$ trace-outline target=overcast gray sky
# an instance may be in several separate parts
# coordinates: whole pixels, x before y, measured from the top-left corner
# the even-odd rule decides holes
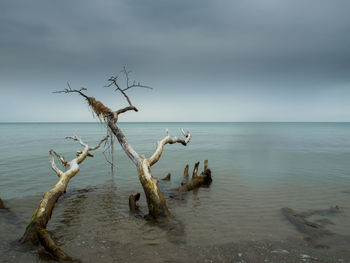
[[[239,1],[227,0],[112,0],[101,1],[83,0],[62,0],[58,1],[40,0],[0,0],[0,121],[94,121],[83,99],[76,95],[52,94],[55,90],[65,89],[67,80],[75,88],[84,87],[88,89],[87,94],[101,100],[114,110],[123,107],[127,104],[121,95],[103,87],[111,75],[119,75],[123,65],[132,70],[131,78],[144,84],[152,86],[154,90],[135,89],[128,92],[135,106],[139,108],[139,113],[130,112],[122,117],[121,121],[350,121],[350,0],[243,0]]]

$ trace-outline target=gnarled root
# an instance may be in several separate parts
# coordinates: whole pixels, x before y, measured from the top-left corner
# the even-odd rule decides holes
[[[193,190],[202,186],[208,186],[212,183],[211,171],[208,167],[208,160],[205,160],[204,165],[204,169],[199,176],[198,174],[197,176],[198,170],[199,162],[195,163],[193,172],[191,180],[188,180],[188,164],[185,168],[184,173],[184,181],[182,182],[180,187],[176,189],[179,192],[185,192]]]

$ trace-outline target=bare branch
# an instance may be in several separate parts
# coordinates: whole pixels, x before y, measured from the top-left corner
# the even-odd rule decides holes
[[[56,156],[61,162],[63,166],[67,166],[68,165],[68,161],[62,156],[56,152],[52,150],[53,152]]]
[[[84,143],[81,139],[81,138],[78,137],[74,135],[75,136],[68,136],[64,138],[69,139],[71,139],[79,142],[83,147],[88,148],[88,145]]]
[[[126,88],[122,90],[125,91],[132,88],[144,88],[153,90],[153,88],[148,86],[142,85],[139,83],[138,84],[134,84],[130,86],[129,86]]]
[[[126,82],[126,88],[122,89],[117,82],[118,76],[114,77],[115,76],[110,77],[108,80],[110,83],[104,87],[111,87],[113,84],[116,88],[115,91],[120,91],[127,101],[130,106],[135,108],[133,110],[137,111],[137,110],[133,105],[130,99],[126,94],[125,91],[126,91],[132,88],[144,88],[153,90],[151,89],[154,89],[150,87],[145,85],[141,85],[139,81],[137,84],[134,80],[132,85],[129,85],[130,80],[129,75],[131,72],[126,69],[126,67],[123,67],[123,69],[121,72],[124,74]],[[118,111],[115,113],[119,114]],[[121,112],[122,113],[126,111]]]
[[[87,97],[82,91],[86,91],[87,90],[86,88],[82,88],[78,90],[74,89],[73,90],[68,82],[67,83],[68,88],[65,89],[60,91],[55,91],[52,93],[79,93],[79,94],[87,99],[88,99],[88,95]]]
[[[130,107],[126,107],[115,112],[117,115],[118,115],[125,112],[132,110],[133,110],[137,112],[139,110],[134,106],[128,106]]]
[[[123,133],[119,128],[117,125],[115,125],[114,121],[110,120],[108,123],[108,125],[112,132],[117,138],[121,146],[130,159],[132,160],[137,167],[141,164],[141,158],[139,154],[135,151],[129,143],[127,139]]]
[[[62,172],[57,168],[54,159],[54,153],[63,163],[64,158],[52,150],[50,150],[50,159],[52,167],[59,177],[58,181],[49,191],[45,193],[39,205],[27,227],[25,232],[19,242],[35,245],[40,244],[60,261],[72,261],[72,258],[67,254],[55,243],[46,229],[56,203],[62,194],[64,194],[67,188],[69,181],[78,173],[80,169],[79,165],[86,157],[90,155],[88,151],[89,149],[93,150],[98,148],[107,137],[103,138],[96,147],[90,148],[77,136],[70,137],[67,137],[80,142],[85,148],[77,157],[73,159],[68,163],[70,167],[68,171]]]
[[[63,175],[63,172],[57,168],[56,164],[55,163],[53,154],[55,153],[52,149],[49,151],[50,155],[50,160],[52,169],[55,171],[59,178]]]
[[[158,144],[156,149],[153,155],[149,158],[148,159],[149,165],[151,166],[157,162],[161,156],[164,146],[167,144],[181,143],[182,145],[186,146],[189,141],[190,141],[191,135],[187,130],[187,133],[184,133],[185,137],[183,138],[177,138],[176,136],[173,138],[171,138],[167,129],[166,131],[167,135],[165,138],[160,141],[158,141]]]
[[[105,137],[100,140],[98,144],[94,147],[92,147],[88,148],[88,151],[92,151],[98,149],[101,145],[102,143],[108,139],[109,135],[106,135]]]

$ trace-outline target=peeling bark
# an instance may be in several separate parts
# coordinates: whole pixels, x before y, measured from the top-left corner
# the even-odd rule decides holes
[[[185,179],[188,178],[188,165],[186,165],[184,172],[184,177],[185,181],[182,182],[180,187],[176,189],[177,191],[181,193],[190,191],[203,186],[208,186],[211,184],[212,180],[211,175],[211,171],[208,167],[208,160],[205,160],[204,165],[204,169],[199,176],[198,174],[197,176],[198,170],[199,162],[196,162],[194,166],[194,170],[193,171],[191,180]]]
[[[103,141],[107,140],[107,136],[100,141],[96,147],[89,147],[79,137],[73,136],[75,137],[66,137],[78,141],[84,148],[84,150],[77,153],[77,157],[69,162],[67,161],[61,156],[52,150],[50,150],[50,160],[52,168],[55,171],[59,178],[57,182],[52,189],[45,193],[30,221],[26,228],[25,232],[20,241],[22,244],[41,245],[56,258],[59,260],[65,260],[72,261],[73,259],[58,246],[51,237],[46,228],[51,216],[56,203],[60,196],[65,192],[70,179],[74,177],[80,170],[79,164],[83,162],[87,156],[94,156],[89,152],[99,148]],[[59,159],[64,166],[69,167],[69,169],[64,172],[58,169],[54,160],[54,154]]]

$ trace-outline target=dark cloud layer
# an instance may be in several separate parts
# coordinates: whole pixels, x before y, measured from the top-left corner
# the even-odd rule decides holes
[[[309,94],[324,94],[330,89],[342,89],[341,94],[348,96],[350,63],[350,2],[338,0],[330,1],[321,0],[305,1],[298,0],[280,1],[274,0],[260,1],[202,0],[184,1],[156,0],[144,1],[140,0],[104,1],[79,0],[48,1],[44,0],[24,1],[0,1],[0,83],[3,94],[12,94],[8,89],[20,90],[25,82],[37,92],[46,91],[51,87],[60,87],[68,80],[80,85],[86,85],[97,90],[104,84],[102,80],[125,65],[133,69],[138,78],[164,90],[163,94],[187,90],[189,94],[207,93],[209,97],[214,86],[217,92],[233,97],[239,94],[247,98],[264,97],[264,93],[271,93],[297,100]],[[225,121],[235,120],[234,115],[227,115]]]

